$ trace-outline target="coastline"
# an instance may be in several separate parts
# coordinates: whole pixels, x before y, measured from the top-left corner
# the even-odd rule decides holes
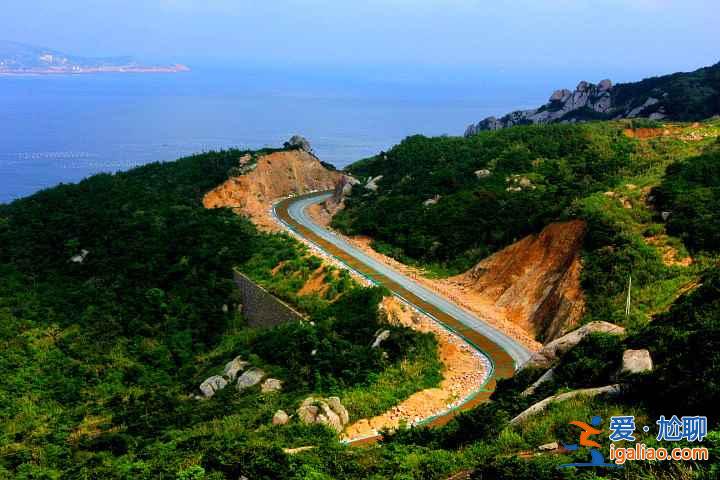
[[[111,73],[134,73],[138,74],[157,73],[184,73],[192,71],[190,67],[180,64],[169,66],[152,66],[148,67],[128,65],[124,66],[84,67],[71,66],[67,67],[43,68],[11,69],[0,69],[0,76],[40,76],[63,75],[77,75]]]

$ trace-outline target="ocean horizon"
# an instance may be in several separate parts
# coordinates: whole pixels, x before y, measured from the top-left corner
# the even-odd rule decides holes
[[[0,77],[2,140],[0,144],[0,204],[58,184],[76,182],[96,173],[121,171],[156,161],[170,161],[195,153],[230,148],[252,149],[281,146],[292,134],[306,136],[321,159],[340,168],[391,147],[409,135],[462,135],[465,126],[484,117],[538,104],[547,96],[548,85],[513,83],[499,75],[488,75],[483,79],[419,80],[409,76],[390,78],[309,72],[198,69],[182,74],[105,74],[66,76]]]

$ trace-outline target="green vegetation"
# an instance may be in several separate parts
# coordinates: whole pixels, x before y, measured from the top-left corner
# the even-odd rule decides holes
[[[344,447],[330,429],[293,422],[273,427],[270,419],[279,408],[292,413],[307,395],[339,396],[354,419],[376,415],[421,388],[438,385],[440,373],[435,337],[392,325],[377,311],[384,289],[360,287],[346,272],[324,265],[289,236],[260,234],[248,221],[225,210],[204,210],[200,201],[204,193],[225,180],[245,151],[214,152],[58,187],[0,207],[0,370],[5,374],[0,391],[0,478],[35,479],[266,479],[442,479],[466,469],[474,479],[717,478],[720,417],[720,283],[717,205],[719,192],[718,122],[678,127],[670,135],[638,141],[623,134],[626,123],[514,128],[464,139],[411,137],[386,154],[353,165],[353,173],[366,178],[383,175],[378,192],[357,187],[335,224],[348,232],[374,235],[378,249],[446,274],[461,271],[482,257],[558,219],[581,218],[588,222],[583,277],[589,319],[609,320],[629,326],[627,337],[592,334],[560,359],[553,378],[525,397],[522,392],[544,372],[529,368],[500,383],[490,401],[462,414],[442,428],[416,428],[388,434],[382,444],[365,448]],[[554,441],[574,443],[578,435],[568,421],[633,414],[638,425],[651,425],[660,414],[708,415],[711,431],[703,445],[711,449],[711,462],[636,462],[621,471],[557,470],[558,463],[587,460],[587,452],[536,454],[538,445]],[[244,325],[231,276],[235,267],[307,315],[307,320],[260,331]],[[649,348],[656,366],[652,373],[622,376],[628,387],[619,397],[568,400],[516,426],[508,421],[533,403],[554,393],[615,383],[624,349]],[[199,383],[239,355],[285,383],[280,393],[262,394],[257,386],[241,393],[229,386],[205,402],[190,398]],[[634,302],[628,318],[623,311],[628,278],[632,273]],[[371,349],[371,341],[380,328],[392,331],[381,349]],[[647,445],[657,445],[653,432],[636,431]],[[283,448],[315,447],[292,455]],[[422,203],[440,194],[437,205]]]
[[[94,176],[78,184],[58,186],[0,208],[0,367],[5,374],[0,396],[0,477],[24,479],[93,478],[151,479],[162,478],[287,478],[312,468],[285,455],[280,448],[316,445],[339,451],[335,435],[323,427],[293,424],[280,429],[269,422],[277,408],[293,412],[303,398],[311,394],[336,395],[347,401],[352,418],[380,413],[420,388],[435,386],[439,380],[436,342],[432,336],[389,325],[377,310],[385,290],[362,288],[345,273],[331,268],[320,272],[326,295],[300,295],[299,290],[321,262],[288,236],[259,234],[250,222],[226,210],[205,210],[200,202],[204,193],[224,181],[245,152],[231,151],[194,156],[171,163],[149,165],[121,174]],[[237,310],[238,301],[231,275],[235,266],[309,314],[309,321],[263,330],[247,328]],[[224,364],[239,354],[285,383],[282,393],[263,396],[256,387],[242,394],[230,386],[204,402],[190,397],[202,380],[221,371]],[[382,349],[369,348],[377,329],[392,330]]]
[[[692,121],[706,119],[720,113],[720,63],[688,73],[678,73],[650,78],[637,82],[616,85],[613,89],[613,104],[633,108],[643,105],[651,97],[660,101],[653,106],[654,112],[663,108],[668,117],[675,121]]]
[[[568,425],[569,421],[600,415],[606,422],[611,415],[635,415],[636,425],[651,425],[651,432],[636,431],[636,440],[650,446],[661,445],[655,438],[654,420],[662,414],[679,411],[707,416],[713,429],[720,427],[720,389],[717,385],[720,341],[720,270],[712,269],[704,275],[702,286],[686,296],[667,312],[660,315],[648,326],[624,339],[604,334],[591,334],[564,356],[556,367],[554,377],[527,396],[520,394],[542,374],[542,370],[526,369],[511,379],[501,381],[490,402],[460,416],[442,429],[414,429],[400,432],[385,439],[387,445],[420,448],[431,451],[444,450],[457,451],[457,463],[473,465],[473,478],[597,478],[581,476],[581,471],[565,471],[563,476],[556,471],[557,464],[575,461],[586,461],[587,454],[545,454],[531,459],[518,457],[523,452],[534,454],[537,446],[555,441],[575,444],[578,432]],[[613,383],[625,348],[649,348],[656,366],[652,373],[623,377],[629,387],[625,393],[611,400],[600,397],[589,399],[578,398],[551,405],[545,413],[530,418],[520,425],[508,426],[508,420],[536,402],[558,392]],[[626,471],[603,471],[604,478],[713,478],[717,470],[717,457],[711,457],[711,463],[663,463],[641,462],[626,464]],[[714,431],[703,445],[712,449],[718,446],[719,432]],[[607,436],[603,435],[603,452],[607,459]]]
[[[580,218],[589,223],[584,249],[583,283],[589,304],[586,320],[601,319],[632,326],[645,324],[653,314],[664,311],[696,278],[707,262],[700,257],[692,267],[679,266],[688,253],[681,238],[671,237],[681,233],[674,225],[686,217],[708,229],[715,228],[713,203],[697,201],[695,208],[706,208],[701,221],[695,209],[681,215],[682,207],[662,207],[679,211],[668,224],[668,232],[659,214],[648,201],[651,189],[659,185],[669,165],[671,176],[677,168],[673,162],[686,158],[688,165],[712,164],[713,152],[720,132],[720,123],[713,121],[697,126],[673,126],[673,134],[644,140],[629,138],[624,132],[633,122],[515,127],[495,132],[483,132],[469,138],[442,138],[410,137],[388,152],[349,166],[350,172],[363,179],[382,175],[377,193],[358,186],[346,201],[347,209],[334,218],[334,226],[350,234],[372,235],[377,249],[404,262],[418,264],[434,274],[450,275],[460,273],[491,253],[531,233],[536,233],[552,221]],[[624,305],[629,275],[633,275],[633,302],[630,318],[625,318]],[[699,199],[708,197],[707,188],[695,192]],[[441,196],[436,205],[423,204],[436,195]],[[683,189],[676,187],[684,203],[689,201]],[[660,203],[669,196],[657,194]],[[697,179],[707,174],[695,172]]]
[[[657,205],[659,209],[668,212],[668,232],[679,237],[694,252],[718,250],[720,246],[720,172],[717,167],[720,162],[720,142],[717,142],[715,148],[699,157],[671,165],[663,182],[655,191]]]

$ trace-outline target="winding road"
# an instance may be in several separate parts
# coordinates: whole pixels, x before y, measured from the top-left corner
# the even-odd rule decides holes
[[[314,222],[305,211],[310,205],[320,203],[330,197],[330,192],[316,192],[282,200],[273,206],[273,215],[288,229],[294,232],[376,284],[386,287],[394,294],[428,315],[443,326],[459,335],[475,348],[487,356],[492,366],[492,370],[485,385],[468,401],[463,404],[459,409],[469,409],[486,400],[494,390],[496,379],[510,377],[517,368],[530,358],[531,352],[518,342],[471,313],[385,264],[371,257],[339,236]],[[428,425],[445,424],[456,412],[454,411],[429,420]]]

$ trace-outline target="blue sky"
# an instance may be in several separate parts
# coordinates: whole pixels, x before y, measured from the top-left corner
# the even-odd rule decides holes
[[[720,44],[717,31],[720,20],[719,0],[493,0],[127,0],[3,0],[2,34],[3,39],[48,46],[72,53],[87,55],[131,55],[146,59],[179,61],[191,64],[286,65],[365,68],[421,65],[441,71],[478,68],[527,72],[555,68],[632,80],[637,76],[692,69],[720,61]]]

